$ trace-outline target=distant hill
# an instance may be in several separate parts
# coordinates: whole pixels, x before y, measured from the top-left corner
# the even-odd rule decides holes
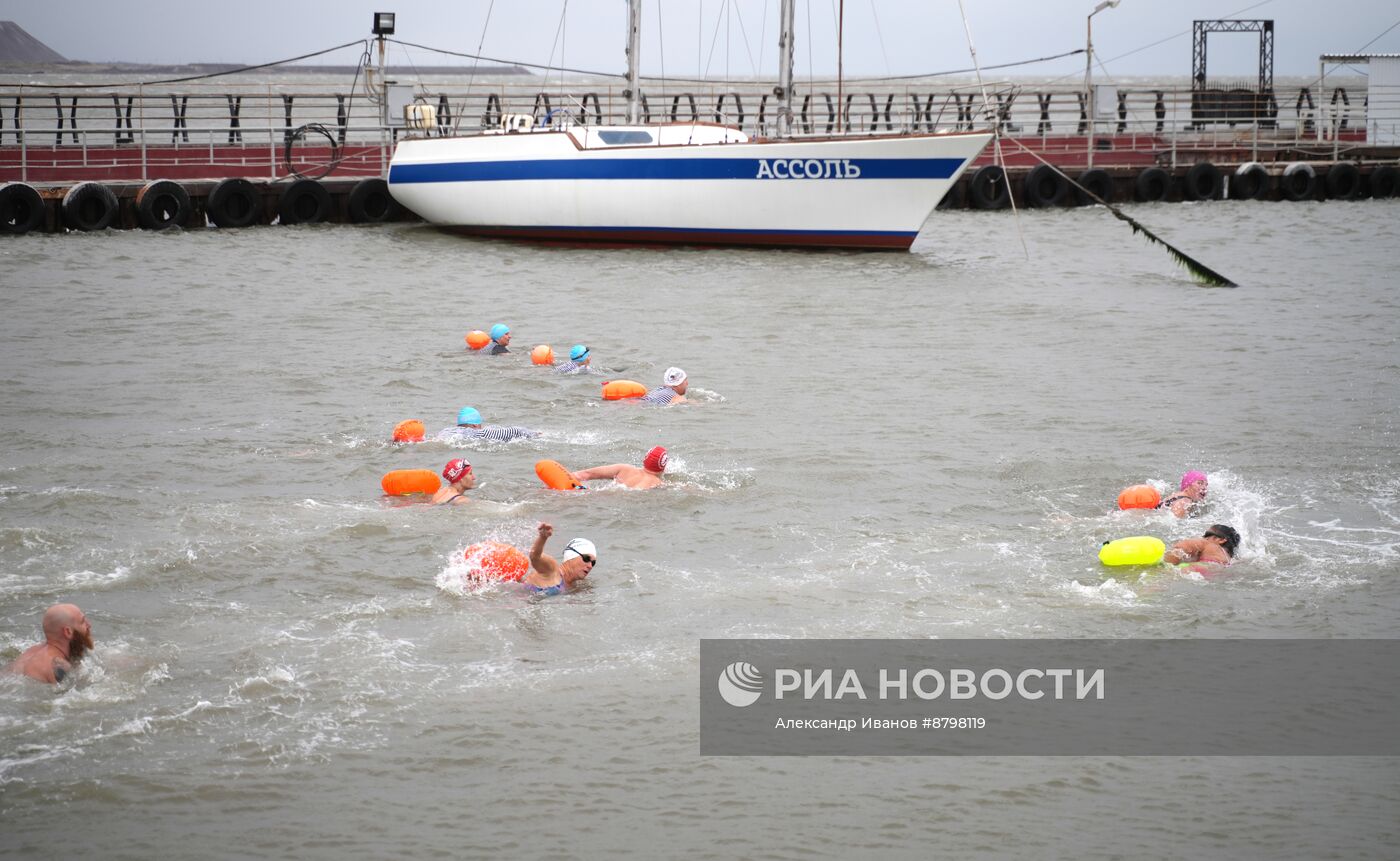
[[[141,74],[196,75],[226,72],[243,68],[240,64],[219,63],[197,64],[146,64],[115,62],[94,63],[67,59],[36,39],[14,21],[0,21],[0,71],[5,67],[22,68],[26,73],[55,72],[73,74]],[[356,70],[354,66],[306,65],[283,65],[267,71],[316,73],[351,74]],[[421,66],[411,69],[397,68],[390,70],[400,74],[438,74],[445,75],[474,73],[470,66]],[[477,66],[474,75],[531,75],[530,70],[517,66]]]
[[[0,64],[23,63],[59,63],[66,62],[65,58],[35,38],[13,21],[0,21]]]

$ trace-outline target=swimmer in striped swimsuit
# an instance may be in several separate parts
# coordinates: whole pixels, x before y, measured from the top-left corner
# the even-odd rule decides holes
[[[663,386],[651,390],[638,400],[643,403],[666,405],[685,402],[685,396],[688,386],[688,379],[685,371],[677,367],[670,367],[663,376]]]
[[[483,440],[495,442],[508,442],[518,439],[527,439],[541,436],[541,432],[518,426],[507,426],[483,425],[480,411],[469,406],[460,409],[457,420],[457,427],[444,429],[437,434],[437,440],[445,442]]]
[[[571,348],[569,361],[562,363],[556,367],[556,372],[562,374],[595,373],[590,366],[591,360],[591,353],[588,347],[582,344],[577,344]]]

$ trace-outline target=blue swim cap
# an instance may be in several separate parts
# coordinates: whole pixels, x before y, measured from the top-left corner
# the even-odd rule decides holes
[[[589,353],[589,348],[582,344],[578,344],[573,346],[570,352],[570,359],[573,361],[580,361],[588,357]]]
[[[475,408],[468,406],[463,408],[458,412],[457,421],[457,425],[478,425],[482,423],[482,418],[480,412]]]
[[[510,332],[510,328],[505,324],[501,323],[496,323],[490,330],[490,336],[493,341],[498,341],[504,336]]]

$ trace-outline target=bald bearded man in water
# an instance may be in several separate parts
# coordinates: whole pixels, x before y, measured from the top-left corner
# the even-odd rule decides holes
[[[20,674],[50,684],[61,682],[71,673],[84,654],[94,647],[90,624],[81,610],[74,604],[58,604],[47,608],[41,621],[45,642],[31,647],[5,668],[5,672]]]

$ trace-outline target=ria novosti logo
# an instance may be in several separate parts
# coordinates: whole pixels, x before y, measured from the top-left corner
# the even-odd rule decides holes
[[[761,673],[755,666],[746,662],[737,661],[728,665],[720,675],[718,681],[718,690],[725,702],[736,707],[746,707],[757,701],[762,694],[763,682]]]

